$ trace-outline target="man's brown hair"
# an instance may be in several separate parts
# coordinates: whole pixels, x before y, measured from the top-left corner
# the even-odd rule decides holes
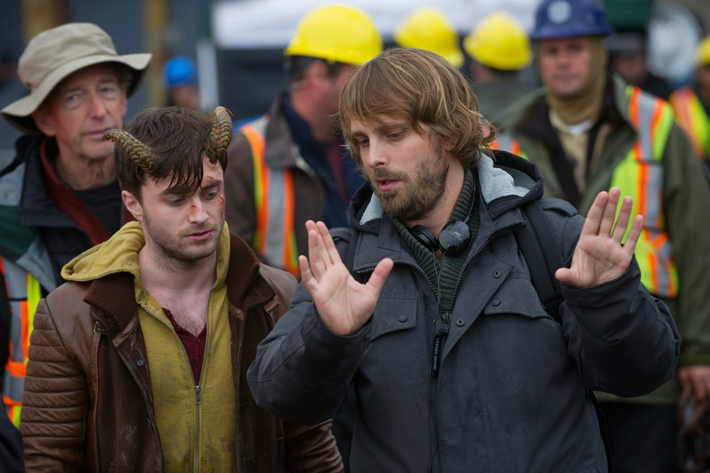
[[[115,143],[115,156],[117,173],[120,187],[140,199],[140,190],[147,176],[156,181],[173,173],[168,187],[182,193],[192,193],[201,185],[203,174],[203,157],[207,154],[213,162],[219,161],[225,171],[228,163],[226,151],[232,131],[229,113],[225,108],[221,120],[227,120],[228,124],[222,123],[222,129],[205,113],[180,107],[150,108],[137,114],[128,122],[123,133],[119,130],[112,130],[112,134],[107,133],[104,139],[113,139]],[[219,149],[214,151],[215,141],[227,141],[218,145]],[[221,139],[215,140],[215,133],[222,135]]]
[[[441,56],[428,51],[410,48],[396,48],[386,50],[372,60],[361,66],[342,90],[339,101],[339,110],[343,134],[347,146],[357,165],[362,166],[359,145],[350,132],[351,121],[355,119],[367,122],[378,122],[378,116],[404,117],[418,133],[423,133],[419,123],[427,124],[441,144],[451,148],[451,152],[466,168],[474,164],[479,149],[489,153],[489,148],[495,137],[495,132],[479,112],[477,100],[467,79]]]

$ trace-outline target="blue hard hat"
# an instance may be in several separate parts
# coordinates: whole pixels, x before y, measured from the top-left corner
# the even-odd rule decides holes
[[[534,28],[530,38],[534,40],[554,39],[584,36],[609,36],[613,31],[608,21],[603,5],[597,0],[543,0],[536,11]]]
[[[182,56],[176,56],[167,61],[163,68],[163,79],[165,86],[169,89],[180,86],[188,86],[197,85],[197,72],[195,62],[189,58]]]

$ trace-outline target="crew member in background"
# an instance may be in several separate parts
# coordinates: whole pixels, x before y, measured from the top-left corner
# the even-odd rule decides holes
[[[675,91],[671,94],[670,101],[674,109],[677,123],[685,130],[689,137],[696,155],[703,160],[707,172],[710,178],[710,35],[699,44],[696,52],[695,75],[695,84]]]
[[[666,80],[649,72],[646,51],[646,31],[622,31],[614,33],[604,40],[609,53],[609,63],[612,71],[618,74],[626,83],[637,86],[641,89],[664,100],[668,100],[672,89]]]
[[[373,58],[382,50],[382,42],[374,23],[363,11],[347,6],[332,5],[313,10],[301,20],[285,52],[289,88],[274,100],[265,115],[241,127],[229,149],[231,165],[225,174],[226,190],[226,218],[232,230],[246,240],[266,263],[298,275],[298,255],[308,251],[305,222],[312,219],[323,220],[333,227],[349,226],[346,211],[350,198],[364,181],[356,170],[339,134],[337,117],[339,92],[356,67]]]
[[[528,35],[517,20],[510,14],[502,11],[489,14],[481,22],[464,40],[464,48],[472,59],[471,68],[471,76],[474,82],[480,112],[490,121],[494,123],[502,111],[531,89],[530,85],[521,80],[520,71],[532,63],[532,55]]]
[[[435,8],[427,7],[422,7],[411,12],[399,26],[393,36],[398,45],[405,48],[416,48],[430,51],[442,56],[453,66],[458,69],[464,65],[464,56],[459,46],[459,38],[456,31],[442,11]]]
[[[18,76],[29,89],[29,94],[5,107],[1,114],[11,125],[25,133],[15,144],[17,154],[14,160],[0,171],[0,269],[5,283],[0,283],[0,336],[9,334],[10,357],[7,338],[0,342],[0,359],[7,360],[1,388],[4,402],[14,423],[19,424],[28,348],[35,310],[40,299],[63,282],[60,272],[63,265],[83,251],[106,240],[130,218],[123,205],[116,175],[113,146],[101,139],[105,130],[121,127],[127,108],[127,100],[137,89],[151,58],[150,54],[118,55],[110,36],[98,26],[88,23],[70,23],[40,33],[29,42],[19,61]]]
[[[198,77],[196,65],[192,59],[182,56],[176,56],[167,61],[163,68],[163,81],[168,92],[168,106],[178,106],[195,110],[200,110],[200,101],[198,83]]]
[[[678,376],[655,391],[643,397],[624,399],[600,394],[598,398],[607,421],[614,472],[668,472],[676,469],[676,405],[682,388],[703,400],[710,398],[710,301],[708,261],[710,253],[710,189],[686,136],[674,123],[672,108],[667,102],[626,84],[618,77],[607,72],[607,51],[602,38],[612,33],[604,9],[594,0],[544,0],[538,8],[533,32],[539,69],[545,89],[522,98],[500,121],[504,132],[498,139],[498,147],[513,150],[538,166],[545,180],[545,196],[563,198],[575,205],[581,215],[587,215],[598,192],[615,187],[634,199],[633,213],[645,215],[645,225],[635,251],[641,270],[642,280],[649,292],[667,304],[679,327],[682,340]]]

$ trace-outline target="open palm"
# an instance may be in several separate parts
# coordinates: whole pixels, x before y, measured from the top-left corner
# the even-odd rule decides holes
[[[299,256],[299,264],[303,283],[311,295],[323,322],[330,331],[337,335],[347,335],[362,327],[371,317],[381,290],[393,266],[392,260],[387,258],[378,263],[367,284],[362,284],[354,279],[342,261],[325,224],[320,222],[307,221],[306,226],[308,234],[309,257]]]
[[[630,232],[624,243],[623,238],[628,226],[633,203],[631,197],[626,197],[623,201],[619,215],[614,224],[620,193],[619,188],[612,188],[609,193],[601,192],[596,198],[589,212],[578,241],[570,268],[557,269],[556,278],[560,281],[571,286],[586,287],[598,285],[618,278],[628,270],[643,224],[643,218],[640,214],[634,218]]]

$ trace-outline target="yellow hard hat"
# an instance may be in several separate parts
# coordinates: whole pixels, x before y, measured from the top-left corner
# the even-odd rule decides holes
[[[475,60],[488,67],[503,70],[518,70],[530,64],[532,60],[532,55],[528,36],[515,17],[505,12],[494,12],[485,17],[482,21],[464,40],[464,47],[467,53]]]
[[[445,58],[450,64],[457,68],[461,67],[464,62],[464,56],[458,45],[458,38],[457,34],[442,12],[434,8],[423,7],[412,12],[400,25],[394,35],[395,42],[404,47],[424,49],[438,54]]]
[[[702,40],[698,46],[696,53],[696,68],[700,68],[710,64],[710,36],[708,36]]]
[[[382,51],[382,42],[379,34],[373,22],[365,12],[348,6],[336,5],[330,5],[313,10],[302,19],[298,25],[295,33],[285,51],[285,56],[306,56],[319,58],[334,62],[339,62],[354,65],[361,65],[372,59]]]

